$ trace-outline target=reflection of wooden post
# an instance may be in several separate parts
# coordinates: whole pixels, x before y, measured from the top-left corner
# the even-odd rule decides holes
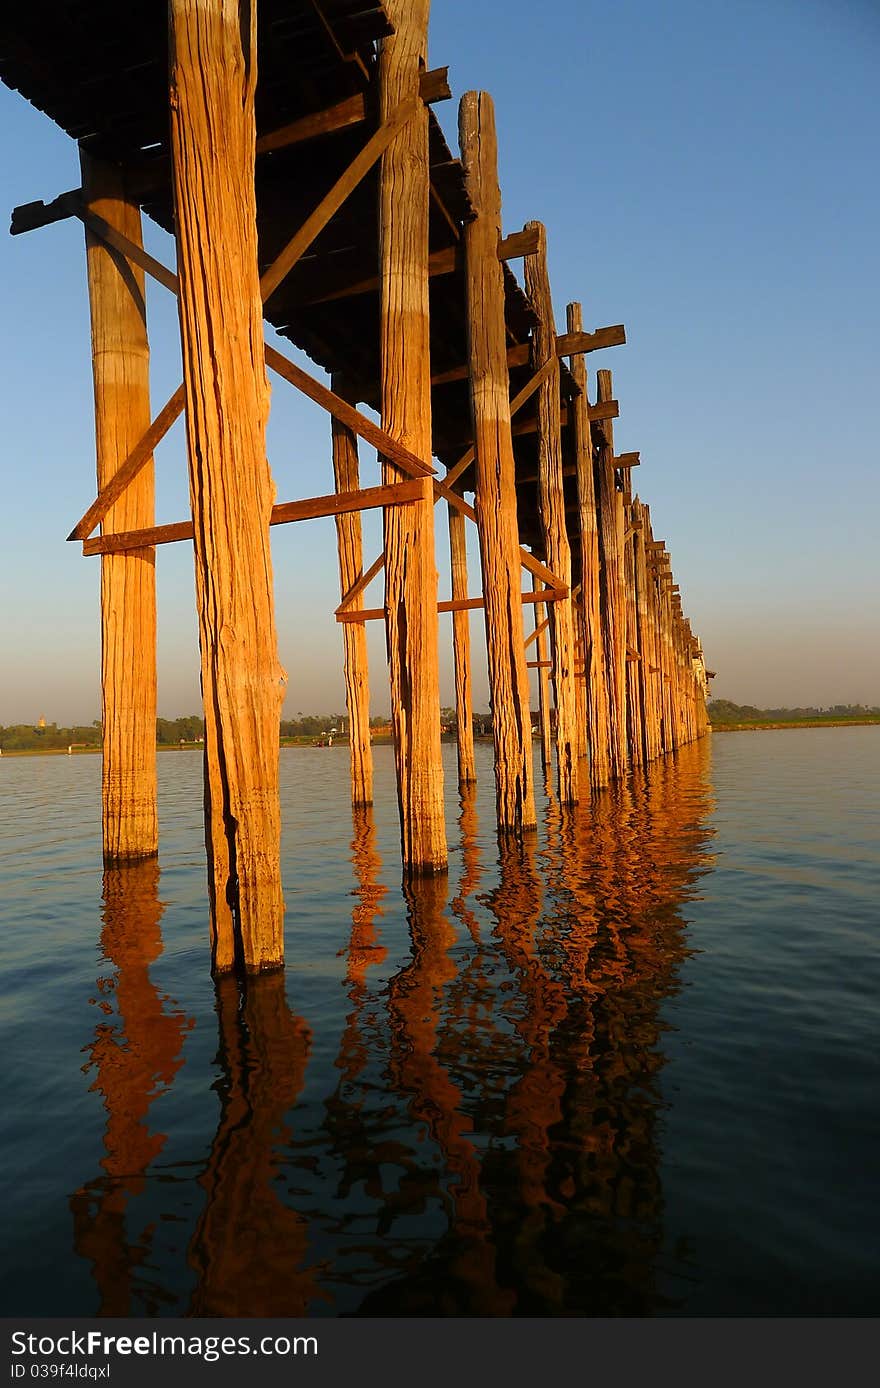
[[[583,615],[583,650],[584,682],[587,705],[587,725],[590,755],[590,781],[593,788],[605,786],[609,779],[609,729],[608,702],[600,612],[599,540],[592,443],[588,411],[586,362],[583,353],[570,358],[571,371],[580,392],[569,406],[574,433],[581,554],[581,603]],[[570,333],[583,331],[581,304],[572,302],[567,309],[567,328]]]
[[[538,232],[538,250],[525,258],[525,285],[536,319],[533,335],[534,353],[533,367],[537,370],[551,357],[556,365],[537,391],[539,508],[547,564],[561,582],[571,588],[571,555],[566,525],[562,467],[560,382],[552,301],[546,258],[546,234],[541,222],[529,222],[527,228]],[[550,605],[551,676],[555,695],[557,772],[560,802],[570,803],[578,800],[574,622],[572,599],[568,596]]]
[[[389,119],[401,101],[416,100],[417,110],[383,154],[380,179],[380,208],[382,425],[385,430],[427,463],[432,452],[428,280],[429,165],[428,160],[428,110],[418,101],[420,69],[426,54],[429,0],[387,0],[386,9],[395,32],[382,43],[380,62],[381,120]],[[437,577],[434,554],[433,490],[425,478],[423,498],[409,505],[386,508],[384,516],[386,625],[404,871],[410,873],[445,871],[447,863],[439,716]],[[404,479],[400,470],[385,460],[382,479],[390,484]]]
[[[232,3],[206,5],[200,0],[171,0],[171,125],[181,329],[206,739],[205,803],[215,972],[225,972],[239,964],[252,971],[280,966],[283,960],[283,905],[279,863],[278,742],[283,673],[278,663],[268,525],[274,494],[264,446],[269,394],[265,374],[254,191],[256,47],[256,9]]]
[[[283,974],[272,977],[248,980],[245,986],[230,978],[218,982],[216,1008],[219,1026],[218,1063],[222,1070],[219,1123],[200,1182],[205,1192],[204,1206],[190,1241],[186,1260],[197,1275],[188,1313],[195,1317],[304,1317],[318,1295],[318,1270],[310,1258],[307,1218],[283,1198],[278,1188],[278,1175],[291,1134],[286,1122],[303,1088],[311,1043],[311,1032],[303,1019],[292,1014],[286,1001]]]
[[[547,605],[535,603],[534,608],[535,630],[535,646],[538,680],[538,695],[542,766],[545,771],[552,766],[551,704],[547,637],[545,624]],[[532,579],[533,592],[542,587],[540,582],[533,574]]]
[[[373,796],[373,762],[369,723],[369,706],[370,698],[366,629],[365,622],[341,623],[343,633],[346,704],[348,712],[352,801],[353,805],[371,805]],[[363,574],[361,515],[358,511],[336,516],[336,524],[341,596],[345,596]],[[360,488],[357,438],[353,432],[337,420],[332,419],[332,442],[334,477],[337,492],[356,491]],[[331,386],[337,394],[345,395],[344,382],[335,376]]]
[[[601,588],[606,677],[608,690],[610,742],[610,775],[615,779],[625,775],[627,767],[626,698],[626,610],[624,568],[624,530],[622,501],[616,489],[612,421],[602,421],[596,477],[599,507],[599,525],[602,566]],[[599,401],[611,400],[613,396],[612,377],[609,370],[598,370],[597,375],[597,396]]]
[[[158,846],[156,793],[156,629],[155,550],[150,548],[101,557],[101,589],[103,761],[103,853],[107,864],[156,854]],[[143,273],[87,230],[86,238],[95,404],[98,491],[105,486],[150,424],[149,355],[146,327]],[[135,243],[141,245],[140,211],[126,196],[121,170],[81,153],[84,200],[91,210]],[[102,528],[106,534],[154,525],[153,465],[151,460],[108,512]]]
[[[462,610],[452,612],[456,708],[458,773],[459,786],[476,781],[474,755],[469,612]],[[468,585],[465,516],[451,507],[447,507],[449,528],[452,595],[454,602],[468,598]]]
[[[521,577],[505,331],[503,274],[496,250],[501,231],[501,205],[497,171],[497,149],[493,104],[487,94],[470,92],[461,99],[459,129],[466,185],[474,216],[464,227],[467,298],[469,379],[476,455],[475,509],[480,544],[490,696],[492,705],[497,817],[501,830],[533,829],[536,823],[529,685],[522,626]]]

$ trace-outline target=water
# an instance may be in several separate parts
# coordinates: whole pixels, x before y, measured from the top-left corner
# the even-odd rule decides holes
[[[377,747],[377,806],[351,819],[345,749],[281,752],[288,963],[285,974],[214,989],[208,970],[199,754],[177,751],[160,755],[161,863],[101,874],[97,757],[5,758],[0,763],[0,883],[3,903],[1,1044],[8,1061],[3,1120],[7,1199],[2,1302],[6,1315],[834,1315],[876,1313],[878,1116],[877,1001],[880,978],[875,804],[880,732],[858,728],[717,735],[571,813],[546,803],[535,842],[501,851],[493,833],[491,750],[478,747],[479,792],[461,802],[454,790],[454,748],[446,748],[451,875],[401,892],[391,750]]]

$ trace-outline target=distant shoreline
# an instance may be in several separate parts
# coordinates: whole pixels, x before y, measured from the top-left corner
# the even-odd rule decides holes
[[[880,725],[880,718],[869,718],[860,719],[843,719],[839,720],[817,719],[792,720],[781,722],[753,722],[722,724],[711,724],[712,733],[723,732],[775,730],[813,728],[832,728]]]

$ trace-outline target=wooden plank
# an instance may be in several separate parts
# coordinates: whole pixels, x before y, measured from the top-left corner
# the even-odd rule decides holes
[[[184,407],[184,388],[182,382],[138,442],[102,489],[98,496],[68,536],[68,540],[85,540],[104,518],[108,511],[151,460],[156,447],[182,412]]]
[[[302,305],[311,305],[342,300],[364,294],[379,292],[380,282],[378,275],[373,275],[340,287],[332,291],[302,300]],[[431,278],[452,273],[464,265],[460,246],[454,245],[429,254],[428,271]],[[504,261],[525,253],[520,247],[520,240],[526,233],[516,233],[499,241],[498,250],[499,259]],[[432,385],[441,384],[448,380],[464,380],[467,375],[467,367],[463,366],[450,373],[439,373],[432,377]]]
[[[265,357],[267,365],[294,386],[372,446],[387,460],[412,476],[432,476],[436,470],[390,436],[386,430],[376,424],[270,345],[265,345]]]
[[[587,332],[559,335],[556,340],[556,353],[558,357],[570,355],[575,351],[593,351],[625,343],[625,330],[622,324]],[[508,369],[529,365],[531,350],[529,342],[508,347],[506,354]],[[443,385],[466,379],[468,372],[467,365],[462,365],[432,376],[432,386]],[[595,416],[602,419],[607,416]]]
[[[485,601],[484,597],[469,597],[464,599],[439,601],[437,605],[437,614],[442,614],[485,609]],[[335,614],[337,622],[359,622],[384,618],[385,608],[361,609],[349,609],[337,608]],[[562,600],[566,595],[555,589],[547,588],[539,588],[532,592],[524,591],[520,594],[522,605],[541,604]]]
[[[361,123],[366,119],[366,98],[362,92],[341,102],[281,127],[258,138],[256,147],[258,156],[300,143]],[[421,73],[419,91],[422,101],[430,104],[450,98],[452,94],[448,82],[448,66]]]
[[[335,184],[262,275],[260,282],[260,290],[264,303],[268,300],[286,276],[354,190],[374,166],[405,124],[423,107],[417,98],[404,100],[380,126]]]
[[[378,575],[384,569],[385,557],[383,552],[373,562],[369,567],[351,586],[345,593],[340,604],[336,610],[337,617],[345,610],[350,607],[351,603],[355,600]]]
[[[347,492],[335,493],[273,505],[269,521],[270,526],[358,512],[363,510],[411,503],[422,498],[423,485],[418,479],[402,483],[389,484]],[[86,540],[83,545],[83,555],[118,553],[151,545],[170,543],[193,538],[193,522],[185,521],[127,532],[113,533]]]
[[[616,469],[629,469],[634,467],[640,465],[640,455],[638,451],[618,455],[614,455],[613,464]]]

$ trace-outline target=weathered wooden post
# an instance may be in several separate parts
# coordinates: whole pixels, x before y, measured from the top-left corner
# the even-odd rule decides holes
[[[349,738],[352,805],[370,805],[373,799],[373,760],[369,718],[370,693],[366,630],[365,622],[341,623],[344,643],[344,674],[346,705],[349,717]],[[357,511],[335,516],[341,593],[343,598],[361,577],[363,568],[361,515]],[[337,492],[356,491],[360,487],[357,436],[335,417],[332,421],[332,447],[335,488]],[[336,375],[331,383],[334,392],[348,399],[343,379]]]
[[[608,701],[601,625],[598,522],[593,461],[593,449],[588,409],[586,360],[584,354],[575,354],[570,359],[570,368],[579,392],[570,405],[575,451],[579,525],[581,548],[581,607],[583,615],[583,657],[590,767],[590,783],[593,788],[601,788],[609,782],[609,738]],[[570,333],[584,330],[580,303],[570,303],[567,308],[567,328]]]
[[[538,487],[539,511],[545,547],[545,562],[561,582],[571,589],[571,556],[566,524],[562,464],[560,378],[556,347],[556,334],[546,255],[546,232],[541,222],[529,222],[526,229],[537,233],[538,249],[525,258],[525,285],[536,319],[533,335],[533,368],[537,371],[551,358],[555,365],[537,391],[538,447]],[[558,793],[561,803],[575,803],[578,799],[574,621],[570,594],[550,604],[550,641],[551,677],[555,696]]]
[[[631,766],[641,766],[644,761],[644,712],[642,700],[641,675],[642,654],[639,643],[635,567],[635,527],[632,517],[632,501],[629,472],[624,471],[624,488],[621,496],[624,513],[625,538],[624,565],[626,592],[627,670],[627,720],[629,753]]]
[[[613,780],[625,776],[627,768],[626,684],[626,604],[624,554],[624,524],[622,499],[616,489],[612,421],[603,420],[600,433],[596,471],[601,562],[601,590],[606,679],[608,692],[610,774]],[[601,401],[613,399],[612,372],[602,369],[597,372],[597,399]]]
[[[454,610],[452,614],[454,671],[456,704],[457,751],[458,781],[460,786],[474,783],[476,779],[474,756],[473,717],[470,648],[470,625],[469,610]],[[450,548],[452,602],[465,601],[468,597],[468,582],[465,516],[447,505]]]
[[[387,122],[403,101],[414,102],[414,112],[382,156],[379,195],[381,378],[382,428],[427,464],[432,453],[429,321],[428,230],[430,184],[428,154],[428,114],[419,97],[419,75],[426,56],[429,0],[388,0],[385,7],[395,32],[382,42],[380,57],[380,116]],[[430,479],[425,478],[421,500],[384,509],[386,626],[404,874],[445,872],[447,865],[439,712],[437,573],[434,553],[433,494]],[[403,481],[405,474],[385,459],[382,478],[387,484]]]
[[[256,49],[256,12],[250,0],[170,0],[171,133],[181,328],[202,679],[206,726],[205,803],[214,970],[220,974],[238,966],[254,973],[283,963],[283,903],[280,872],[280,817],[278,795],[279,722],[284,674],[278,662],[268,522],[275,494],[264,449],[269,396],[265,373],[254,192]]]
[[[535,635],[535,653],[537,670],[538,704],[542,768],[546,772],[552,765],[551,695],[550,690],[550,663],[548,659],[547,616],[547,605],[536,603],[534,607]],[[533,574],[532,579],[532,590],[537,592],[542,584]]]
[[[101,556],[101,674],[103,735],[102,830],[104,863],[119,863],[156,854],[158,847],[156,791],[156,619],[155,548]],[[149,361],[143,273],[87,230],[86,241],[94,387],[98,491],[104,488],[150,424]],[[138,245],[142,245],[140,210],[127,196],[122,170],[81,153],[83,195],[87,208]],[[105,533],[151,527],[155,521],[152,459],[107,513],[102,528]]]
[[[515,477],[506,353],[503,272],[496,253],[501,231],[501,203],[497,169],[497,147],[493,103],[486,93],[467,92],[462,98],[459,115],[459,134],[466,185],[475,217],[464,228],[469,378],[475,448],[475,508],[480,545],[490,696],[492,707],[497,820],[502,832],[535,829],[536,821],[529,685],[523,634],[521,565],[517,524]]]
[[[641,686],[645,762],[651,762],[659,756],[661,748],[659,710],[658,706],[659,676],[656,648],[656,633],[653,620],[652,599],[653,584],[649,580],[646,555],[646,543],[650,526],[648,510],[637,497],[633,500],[632,513],[634,528],[634,565],[636,592],[636,610],[641,661],[639,667]]]

